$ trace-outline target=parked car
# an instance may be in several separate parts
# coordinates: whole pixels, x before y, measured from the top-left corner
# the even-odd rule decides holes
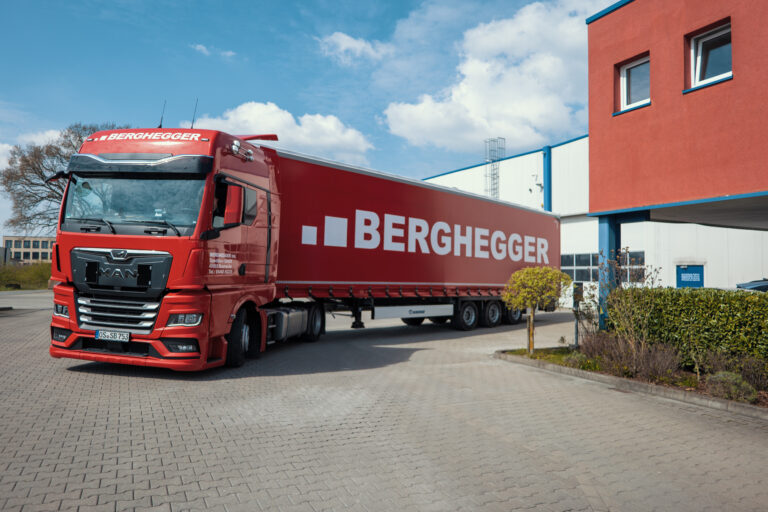
[[[747,282],[746,283],[736,284],[737,288],[742,289],[753,291],[759,291],[768,292],[768,278],[764,278],[764,279]]]

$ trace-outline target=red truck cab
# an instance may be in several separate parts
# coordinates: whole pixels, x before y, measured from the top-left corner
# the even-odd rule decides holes
[[[69,180],[60,212],[51,277],[61,283],[54,286],[51,356],[171,368],[178,370],[198,370],[227,363],[227,336],[236,322],[243,353],[259,351],[262,346],[249,346],[249,340],[267,340],[248,329],[267,325],[237,315],[258,315],[256,306],[274,300],[278,235],[279,197],[275,189],[273,151],[247,145],[229,134],[208,130],[156,129],[98,132],[89,137],[71,161],[67,173]],[[230,355],[230,365],[241,363],[243,354]]]

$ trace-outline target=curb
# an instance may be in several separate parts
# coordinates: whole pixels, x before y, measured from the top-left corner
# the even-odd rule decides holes
[[[768,421],[768,409],[713,397],[707,397],[695,393],[598,373],[558,365],[539,360],[504,353],[504,350],[499,350],[492,354],[494,358],[525,365],[606,384],[620,390],[649,394],[713,409],[726,411],[758,419]]]

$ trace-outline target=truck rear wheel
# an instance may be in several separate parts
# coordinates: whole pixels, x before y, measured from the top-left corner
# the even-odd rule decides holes
[[[424,321],[424,320],[423,316],[422,318],[401,318],[402,322],[409,326],[417,326],[421,325]]]
[[[500,302],[496,301],[490,301],[486,303],[479,320],[481,325],[485,327],[495,327],[501,324],[503,308]]]
[[[502,319],[505,324],[516,324],[520,322],[522,318],[522,311],[519,309],[510,309],[505,307]]]
[[[230,367],[239,367],[243,365],[245,361],[245,356],[249,349],[251,334],[251,328],[247,320],[246,310],[242,309],[238,311],[230,331],[226,336],[227,342],[226,361],[226,365]]]
[[[308,315],[308,321],[307,330],[302,337],[303,340],[309,342],[314,342],[318,340],[322,334],[324,321],[324,311],[322,306],[318,304],[314,304],[309,308]]]
[[[470,301],[460,303],[452,320],[452,325],[455,329],[467,331],[474,329],[478,323],[478,310],[476,304]]]

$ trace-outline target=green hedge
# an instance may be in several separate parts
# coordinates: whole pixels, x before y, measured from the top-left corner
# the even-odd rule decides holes
[[[629,290],[619,289],[615,292],[638,294],[632,302],[636,307],[650,307],[652,312],[648,324],[648,338],[653,341],[665,342],[676,347],[684,358],[688,358],[694,344],[699,348],[740,356],[755,356],[768,360],[768,293],[686,288],[637,288]],[[609,316],[613,313],[609,306]]]
[[[36,263],[28,265],[13,265],[15,264],[0,265],[0,290],[4,290],[10,285],[17,285],[22,289],[39,289],[46,288],[48,281],[51,276],[51,263]]]

